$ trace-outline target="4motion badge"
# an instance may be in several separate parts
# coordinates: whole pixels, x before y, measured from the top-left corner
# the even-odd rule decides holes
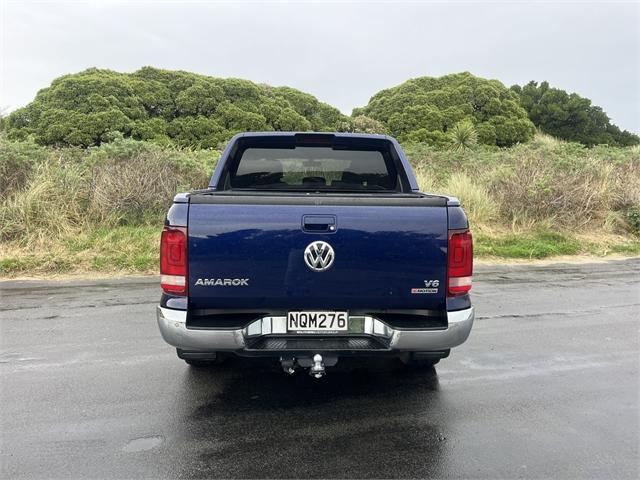
[[[425,288],[412,288],[411,291],[412,294],[434,294],[438,293],[438,289],[440,284],[440,280],[424,280]]]

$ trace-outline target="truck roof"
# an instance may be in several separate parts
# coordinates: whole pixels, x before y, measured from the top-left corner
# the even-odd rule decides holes
[[[387,135],[377,134],[342,132],[336,132],[330,131],[324,132],[312,131],[314,132],[302,131],[257,131],[255,132],[245,132],[237,134],[230,140],[230,142],[238,138],[251,137],[278,136],[285,137],[289,137],[297,135],[332,135],[338,137],[348,138],[350,137],[355,138],[374,139],[387,140],[397,142],[394,138]]]

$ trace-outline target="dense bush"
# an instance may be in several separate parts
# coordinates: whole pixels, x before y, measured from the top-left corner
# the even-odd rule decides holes
[[[425,77],[412,79],[398,86],[380,91],[372,97],[367,106],[353,110],[353,116],[364,115],[384,123],[391,133],[402,141],[421,142],[439,146],[445,146],[451,143],[451,131],[459,124],[465,121],[474,125],[479,143],[488,145],[509,146],[530,140],[535,132],[535,128],[520,105],[518,96],[496,80],[485,80],[466,72],[437,78]]]
[[[640,236],[640,205],[637,205],[628,209],[625,213],[628,224],[631,231],[636,234]]]
[[[639,144],[640,140],[638,136],[626,131],[622,131],[615,125],[611,123],[609,118],[602,108],[591,104],[590,100],[574,93],[570,94],[563,90],[550,87],[547,81],[539,83],[532,81],[522,87],[515,85],[510,88],[518,94],[522,105],[526,110],[533,123],[542,131],[553,136],[569,141],[578,142],[590,146],[601,144],[607,144],[617,146],[629,146]]]
[[[389,133],[387,128],[383,123],[363,115],[353,117],[349,118],[338,124],[337,130],[341,132],[361,133],[372,134],[380,134],[384,135]]]
[[[30,104],[12,113],[3,123],[11,139],[25,139],[31,134],[40,145],[95,146],[112,140],[120,134],[134,139],[152,141],[156,143],[203,148],[214,148],[238,132],[249,130],[335,130],[338,123],[346,119],[337,109],[320,102],[313,96],[288,87],[272,87],[238,79],[221,79],[180,71],[169,71],[146,67],[134,73],[128,74],[92,68],[76,74],[66,75],[54,80],[50,87],[41,90]]]

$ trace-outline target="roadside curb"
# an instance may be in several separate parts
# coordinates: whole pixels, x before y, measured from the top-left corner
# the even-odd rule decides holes
[[[127,285],[131,286],[140,285],[159,285],[159,274],[117,276],[113,275],[105,276],[75,275],[64,276],[55,276],[51,278],[26,277],[12,278],[0,278],[0,290],[18,289],[27,287],[34,288],[53,286],[61,288],[67,287],[90,286],[100,286]],[[543,270],[548,271],[565,271],[578,270],[585,265],[600,265],[605,266],[618,263],[632,265],[640,269],[640,257],[628,257],[601,259],[597,258],[582,257],[578,259],[564,258],[555,261],[551,260],[524,261],[516,262],[498,262],[492,263],[481,261],[474,265],[474,276],[476,280],[481,280],[485,277],[497,272],[510,272]]]
[[[129,276],[117,277],[119,276],[92,277],[84,276],[75,277],[71,276],[65,277],[44,279],[40,278],[19,278],[15,279],[9,278],[0,278],[0,289],[17,289],[26,287],[35,288],[51,286],[66,287],[95,286],[113,286],[113,284],[134,286],[137,285],[148,285],[157,284],[159,289],[159,275],[135,276]]]

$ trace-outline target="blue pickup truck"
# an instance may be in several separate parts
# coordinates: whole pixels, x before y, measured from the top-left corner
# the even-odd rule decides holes
[[[472,281],[472,238],[465,214],[456,198],[420,192],[410,166],[398,142],[389,136],[342,133],[253,132],[236,135],[225,148],[207,189],[177,195],[168,213],[161,239],[161,299],[156,316],[163,339],[177,349],[177,356],[193,366],[213,365],[232,355],[260,357],[277,361],[287,373],[305,368],[318,379],[341,358],[349,356],[392,356],[411,366],[429,366],[448,356],[451,349],[467,340],[475,315],[469,295]]]

